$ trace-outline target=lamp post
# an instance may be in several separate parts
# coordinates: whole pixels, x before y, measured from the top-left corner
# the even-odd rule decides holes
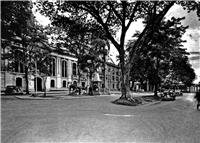
[[[37,61],[35,59],[35,96],[37,96]]]

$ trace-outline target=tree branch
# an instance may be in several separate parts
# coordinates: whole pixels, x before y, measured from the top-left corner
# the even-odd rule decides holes
[[[130,19],[126,27],[126,31],[127,31],[131,24],[133,20],[133,16],[134,17],[138,7],[141,3],[140,1],[137,1],[134,8],[132,13],[130,17]]]
[[[138,53],[136,51],[138,50],[139,46],[142,46],[146,44],[150,41],[151,37],[150,34],[152,34],[155,32],[151,30],[149,30],[152,25],[151,23],[147,23],[146,27],[145,28],[141,34],[140,35],[138,39],[135,43],[133,47],[132,48],[136,50],[131,50],[133,51],[129,54],[131,55],[130,63],[133,62],[133,61],[136,56],[132,56],[135,55]],[[157,26],[158,26],[160,22],[171,7],[174,5],[175,1],[173,1],[169,3],[159,15],[160,16],[155,17],[155,22],[154,26],[156,27],[152,28],[155,30]]]
[[[123,20],[121,16],[120,15],[113,6],[110,1],[107,1],[107,2],[113,11],[117,18],[119,18],[122,23],[123,21]]]

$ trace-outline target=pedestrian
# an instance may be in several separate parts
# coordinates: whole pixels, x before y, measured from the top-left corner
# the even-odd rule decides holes
[[[196,95],[193,97],[196,99],[197,103],[197,108],[199,111],[200,101],[200,91],[196,92]]]

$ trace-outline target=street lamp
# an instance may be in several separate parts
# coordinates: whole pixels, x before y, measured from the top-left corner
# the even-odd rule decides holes
[[[37,96],[37,61],[35,59],[35,96]]]

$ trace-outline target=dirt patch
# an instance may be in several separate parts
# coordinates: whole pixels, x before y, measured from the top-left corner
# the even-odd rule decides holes
[[[142,100],[139,98],[128,98],[130,99],[122,98],[124,99],[121,98],[119,99],[118,99],[112,102],[112,103],[122,105],[132,106],[136,106],[140,104],[142,104]]]
[[[120,98],[112,102],[112,103],[120,105],[132,106],[136,106],[141,105],[146,103],[151,102],[161,101],[161,98],[159,97],[154,96],[150,95],[152,96],[147,96],[133,97],[127,99],[125,98]]]

